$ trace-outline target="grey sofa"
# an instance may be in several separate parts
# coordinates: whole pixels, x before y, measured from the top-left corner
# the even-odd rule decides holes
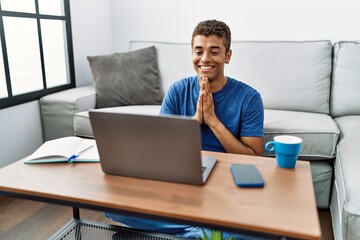
[[[337,42],[333,44],[329,41],[243,41],[232,43],[233,56],[230,64],[225,66],[225,73],[252,86],[259,91],[262,96],[265,108],[264,133],[264,144],[276,135],[283,134],[297,135],[303,139],[303,148],[299,159],[310,161],[311,165],[317,205],[320,208],[330,208],[332,216],[335,239],[360,239],[360,168],[360,157],[356,154],[360,147],[360,42]],[[45,96],[40,101],[44,136],[45,140],[71,135],[93,137],[87,111],[96,107],[96,91],[93,84]],[[189,44],[131,41],[129,50],[141,49],[150,46],[156,46],[158,63],[161,80],[162,91],[166,92],[171,83],[186,76],[195,75],[191,61],[191,49]],[[159,114],[160,105],[134,105],[98,109],[98,111],[107,111],[152,114]],[[272,153],[264,151],[264,156],[273,156]]]

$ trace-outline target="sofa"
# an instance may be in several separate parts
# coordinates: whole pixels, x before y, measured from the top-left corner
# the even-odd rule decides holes
[[[316,199],[318,208],[330,208],[335,239],[360,239],[360,157],[356,154],[360,149],[360,42],[352,41],[333,42],[326,40],[319,41],[233,41],[231,47],[233,52],[230,64],[225,66],[225,74],[246,83],[259,91],[262,97],[265,109],[264,130],[264,144],[280,134],[288,134],[297,136],[303,139],[303,144],[299,159],[305,161],[310,161]],[[154,65],[158,72],[159,84],[156,102],[136,102],[97,106],[104,89],[99,88],[99,73],[93,61],[107,59],[110,55],[88,57],[95,83],[48,95],[40,99],[40,105],[44,140],[73,135],[85,137],[93,137],[88,114],[89,110],[149,114],[159,114],[161,99],[173,82],[187,76],[195,75],[191,60],[191,47],[189,43],[176,43],[141,41],[130,41],[129,53],[135,53],[149,47],[156,49]],[[273,153],[264,151],[262,155],[273,157]],[[112,70],[106,69],[101,74],[105,75]],[[128,69],[135,65],[127,64]],[[118,67],[125,66],[123,62]]]

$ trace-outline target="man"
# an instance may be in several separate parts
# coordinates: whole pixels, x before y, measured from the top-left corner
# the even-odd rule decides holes
[[[262,155],[263,119],[263,105],[260,95],[256,90],[241,82],[224,75],[224,66],[230,62],[232,51],[230,50],[231,34],[229,27],[225,23],[214,20],[207,20],[199,23],[195,29],[192,36],[192,57],[193,65],[198,76],[185,78],[171,86],[163,101],[161,109],[161,114],[168,114],[192,116],[202,123],[201,127],[203,146],[203,150],[226,152],[253,155]]]
[[[261,155],[262,151],[263,121],[263,104],[259,93],[248,85],[224,75],[224,66],[230,62],[232,51],[230,50],[231,34],[229,27],[225,23],[215,20],[199,22],[192,35],[192,61],[198,76],[185,78],[173,84],[167,93],[162,103],[161,114],[192,116],[201,123],[202,149],[205,150],[254,155]],[[176,224],[115,214],[105,213],[109,218],[138,229],[171,234],[186,238],[197,238],[203,236],[203,230],[209,234],[209,229],[193,226]],[[231,235],[225,232],[224,237]]]

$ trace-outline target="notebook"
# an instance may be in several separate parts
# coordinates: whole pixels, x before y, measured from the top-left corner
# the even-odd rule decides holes
[[[99,153],[102,170],[107,174],[118,175],[174,182],[201,185],[205,183],[214,167],[217,161],[216,157],[201,155],[201,141],[200,124],[196,120],[189,118],[174,116],[156,116],[94,111],[90,111],[89,114],[92,127]]]

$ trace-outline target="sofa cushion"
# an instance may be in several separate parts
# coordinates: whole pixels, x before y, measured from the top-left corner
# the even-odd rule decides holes
[[[360,42],[338,42],[334,44],[334,53],[332,82],[331,109],[331,115],[335,117],[343,116],[348,115],[360,114],[360,46]]]
[[[359,173],[360,165],[360,161],[358,152],[360,148],[360,116],[344,116],[335,119],[341,131],[339,142],[337,149],[337,154],[334,166],[335,170],[335,177],[331,207],[332,214],[335,218],[334,225],[335,233],[342,236],[336,236],[340,239],[360,239],[360,193],[359,189],[360,183],[360,177]]]
[[[95,83],[97,95],[96,103],[96,107],[99,108],[128,105],[160,104],[162,100],[163,96],[160,86],[160,78],[158,68],[156,50],[154,46],[125,53],[115,53],[110,55],[94,56],[89,56],[88,58],[92,73]]]
[[[302,150],[300,154],[300,158],[305,159],[312,159],[316,160],[321,159],[330,159],[336,156],[336,146],[339,134],[339,130],[335,122],[329,115],[325,114],[305,112],[291,111],[275,110],[265,109],[264,114],[264,143],[272,141],[275,136],[284,134],[297,136],[303,139]],[[274,152],[268,152],[264,150],[264,156],[274,156]]]
[[[131,113],[136,114],[155,115],[159,115],[160,111],[160,105],[138,105],[134,106],[124,106],[107,108],[97,109],[93,111],[100,111],[120,113]],[[75,113],[74,118],[74,134],[78,136],[84,137],[93,138],[93,134],[90,121],[89,118],[89,112],[87,111],[83,111],[81,112]]]
[[[332,46],[330,41],[309,41],[299,42],[291,41],[287,42],[283,41],[251,41],[247,42],[233,42],[231,47],[233,51],[230,64],[225,67],[226,74],[246,83],[250,85],[259,91],[262,97],[265,108],[270,109],[287,110],[322,113],[329,113],[330,83]]]

